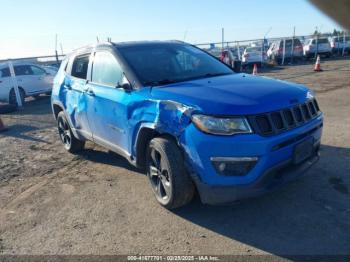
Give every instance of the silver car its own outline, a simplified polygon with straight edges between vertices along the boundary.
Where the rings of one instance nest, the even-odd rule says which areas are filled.
[[[330,42],[328,38],[326,37],[322,37],[324,38],[312,38],[307,41],[303,48],[303,52],[305,57],[308,58],[314,57],[317,54],[329,57],[332,55],[332,50]]]

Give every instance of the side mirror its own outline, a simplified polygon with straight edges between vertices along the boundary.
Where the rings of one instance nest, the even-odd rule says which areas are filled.
[[[124,90],[129,92],[130,90],[131,92],[132,88],[130,84],[131,83],[124,83],[121,85],[119,85],[120,87],[124,89]]]
[[[121,83],[119,81],[117,87],[117,88],[121,88],[128,92],[130,92],[132,89],[132,87],[130,83],[126,77],[124,73],[123,74],[123,75]]]

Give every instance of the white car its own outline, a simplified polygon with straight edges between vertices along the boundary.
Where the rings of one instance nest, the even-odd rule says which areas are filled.
[[[350,36],[345,36],[347,37],[341,36],[337,37],[332,37],[330,41],[331,46],[333,53],[340,53],[340,55],[343,51],[344,48],[344,52],[346,52],[350,54]]]
[[[22,103],[24,103],[25,97],[32,96],[36,97],[42,94],[49,94],[52,89],[53,80],[54,76],[52,73],[48,72],[42,67],[38,65],[26,63],[14,63],[14,69],[19,88]],[[0,101],[5,102],[11,104],[17,105],[16,97],[10,72],[9,68],[7,63],[3,63],[5,64],[0,65]]]
[[[247,47],[244,51],[242,55],[242,60],[241,60],[243,65],[248,65],[257,64],[259,65],[268,63],[267,62],[267,57],[266,52],[262,51],[261,47]]]
[[[60,68],[58,68],[54,66],[45,66],[47,65],[41,67],[48,73],[54,76],[56,75],[59,69]]]
[[[323,56],[330,57],[332,54],[332,50],[330,42],[328,38],[324,37],[322,38],[317,38],[319,39],[313,38],[309,39],[306,43],[303,48],[303,52],[305,57],[308,58],[314,57],[316,53],[320,55],[325,55]]]

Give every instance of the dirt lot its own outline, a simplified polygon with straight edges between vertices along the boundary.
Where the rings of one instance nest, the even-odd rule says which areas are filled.
[[[320,105],[325,114],[325,124],[321,151],[322,159],[304,178],[271,194],[234,205],[217,207],[202,205],[197,199],[187,207],[171,212],[160,207],[154,199],[145,176],[136,170],[120,157],[90,143],[84,153],[75,156],[65,152],[59,141],[49,103],[49,98],[28,101],[24,109],[18,112],[1,116],[10,130],[0,135],[0,253],[5,254],[172,254],[271,254],[279,256],[298,254],[350,254],[350,130],[350,59],[323,62],[324,73],[313,73],[311,65],[292,66],[268,71],[264,75],[306,84],[316,91]]]

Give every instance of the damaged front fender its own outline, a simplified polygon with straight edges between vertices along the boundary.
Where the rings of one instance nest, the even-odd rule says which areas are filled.
[[[167,100],[147,100],[142,102],[142,106],[138,105],[136,110],[132,110],[130,118],[130,122],[131,126],[137,126],[135,134],[133,141],[133,154],[136,155],[137,153],[137,146],[139,142],[142,137],[142,130],[147,129],[151,130],[158,134],[167,134],[172,136],[177,140],[186,127],[190,124],[192,112],[196,110],[194,107],[191,107],[175,101]]]

